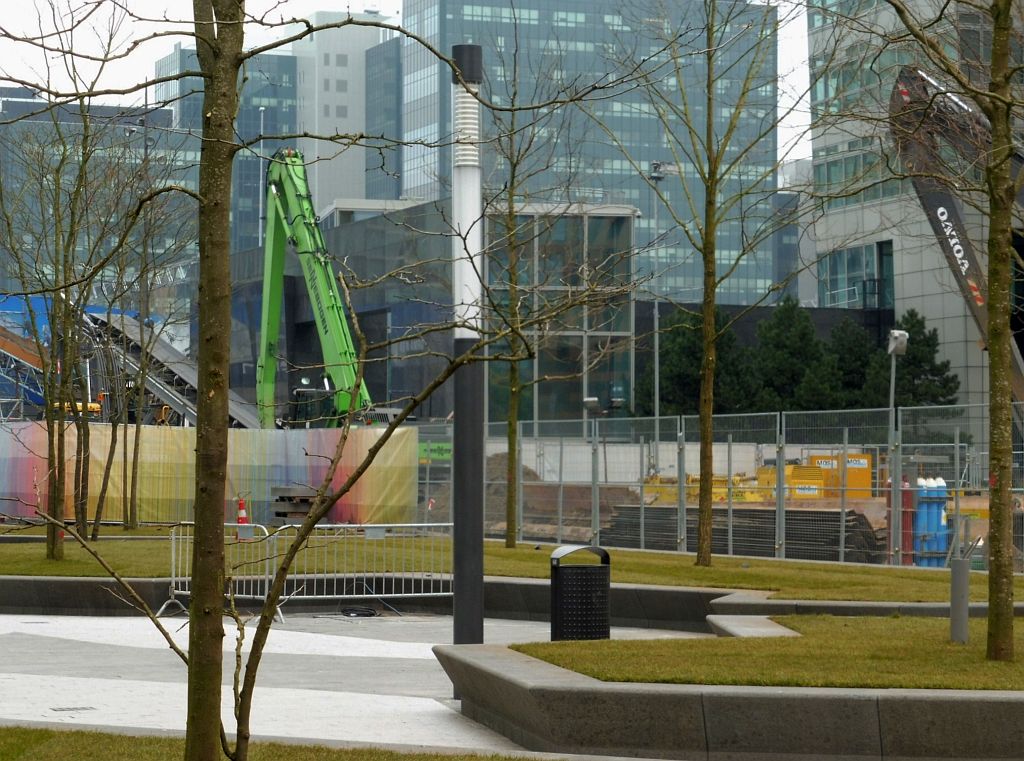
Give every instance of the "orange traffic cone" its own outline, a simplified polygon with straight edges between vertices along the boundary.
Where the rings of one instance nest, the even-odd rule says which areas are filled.
[[[246,509],[246,505],[244,497],[239,497],[237,504],[237,519],[236,538],[240,540],[253,539],[253,530],[250,525]]]

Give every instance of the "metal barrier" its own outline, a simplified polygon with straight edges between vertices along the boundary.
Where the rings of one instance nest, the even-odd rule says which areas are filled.
[[[331,600],[452,596],[452,523],[415,524],[320,525],[316,527],[297,552],[278,607],[291,600]],[[273,531],[262,525],[225,523],[225,596],[236,601],[262,601],[266,599],[280,558],[297,537],[297,526],[285,526]],[[184,523],[172,527],[170,597],[156,615],[161,615],[171,609],[185,610],[181,599],[191,595],[192,554],[194,539],[194,523]]]

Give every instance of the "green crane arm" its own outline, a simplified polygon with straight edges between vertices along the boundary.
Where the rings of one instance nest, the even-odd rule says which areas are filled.
[[[324,359],[325,375],[330,380],[334,394],[335,419],[326,422],[331,425],[351,411],[363,411],[373,405],[363,382],[356,388],[358,358],[348,326],[346,313],[310,196],[302,154],[293,149],[281,149],[272,157],[267,174],[267,214],[265,235],[260,350],[257,366],[257,401],[261,424],[265,429],[275,426],[275,387],[278,353],[277,345],[282,307],[285,243],[292,244],[298,256],[310,299]]]

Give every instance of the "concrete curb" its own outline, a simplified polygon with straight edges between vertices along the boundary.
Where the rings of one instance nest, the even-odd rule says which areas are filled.
[[[743,761],[807,761],[824,758],[834,761],[873,759],[1018,759],[1024,744],[1024,724],[1018,720],[1024,705],[1023,692],[998,692],[760,687],[606,683],[547,664],[501,646],[481,645],[442,645],[433,650],[461,698],[463,713],[531,750],[551,752]]]

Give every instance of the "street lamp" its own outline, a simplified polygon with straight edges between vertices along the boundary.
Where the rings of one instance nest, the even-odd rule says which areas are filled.
[[[903,529],[901,485],[902,487],[901,456],[898,450],[899,437],[896,428],[895,390],[896,368],[896,358],[906,353],[909,336],[908,331],[894,329],[889,331],[887,351],[891,358],[890,371],[889,406],[889,451],[891,494],[891,546],[896,564],[903,564],[900,554],[903,546],[902,527]]]
[[[653,304],[653,343],[654,365],[653,396],[653,412],[655,420],[655,468],[658,469],[658,450],[660,439],[659,423],[660,419],[660,318],[659,297],[655,294]],[[658,224],[661,199],[658,189],[659,184],[666,176],[663,170],[663,164],[659,161],[651,161],[648,178],[654,187],[654,195],[652,213],[652,246],[657,241],[659,234]],[[655,253],[656,266],[659,259]]]
[[[891,358],[889,397],[890,425],[890,431],[895,431],[896,424],[895,405],[896,357],[904,355],[907,349],[909,334],[903,330],[894,329],[889,331],[887,351]]]
[[[259,171],[258,194],[258,244],[261,248],[263,244],[264,224],[263,200],[266,191],[265,187],[263,170],[264,132],[264,124],[265,106],[259,106],[259,113],[260,124],[259,133],[259,152],[258,156],[260,171]]]

